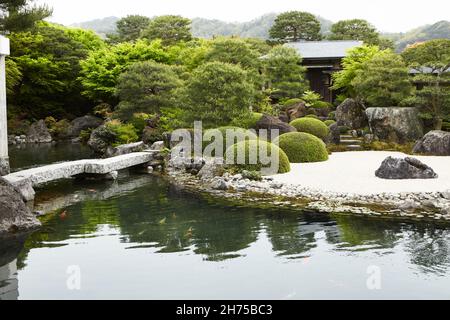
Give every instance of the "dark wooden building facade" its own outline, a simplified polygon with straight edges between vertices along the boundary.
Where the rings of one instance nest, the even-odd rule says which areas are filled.
[[[321,95],[325,101],[332,103],[336,97],[336,92],[333,92],[331,88],[332,84],[332,73],[342,69],[342,60],[347,54],[348,50],[364,44],[360,41],[307,41],[303,42],[286,43],[286,46],[296,49],[303,59],[302,64],[307,68],[307,72],[306,76],[310,83],[311,89]]]

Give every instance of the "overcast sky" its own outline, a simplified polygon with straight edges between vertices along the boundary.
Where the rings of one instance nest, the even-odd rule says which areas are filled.
[[[289,10],[298,10],[307,11],[334,21],[351,18],[362,18],[369,21],[382,31],[393,32],[407,31],[413,28],[426,24],[430,24],[442,20],[450,20],[450,0],[444,0],[346,0],[37,0],[38,3],[45,3],[54,8],[54,15],[50,20],[58,23],[69,24],[110,16],[122,17],[131,14],[138,14],[150,16],[169,14],[178,14],[190,18],[199,17],[220,19],[228,22],[237,21],[249,21],[263,14],[273,12],[281,12]]]

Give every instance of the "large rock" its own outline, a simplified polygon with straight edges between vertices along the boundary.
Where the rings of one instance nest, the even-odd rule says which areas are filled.
[[[2,178],[0,178],[0,234],[8,233],[12,233],[29,230],[40,226],[41,225],[39,221],[30,211],[19,192],[8,182]]]
[[[348,98],[341,104],[337,108],[335,113],[336,119],[338,126],[345,126],[351,129],[358,129],[366,127],[368,124],[367,117],[364,108],[361,104],[357,102],[353,99]]]
[[[418,116],[418,110],[414,108],[389,107],[387,108],[369,108],[365,110],[368,118],[370,128],[372,132],[378,139],[399,143],[403,143],[417,140],[423,136],[423,126]]]
[[[198,177],[205,180],[211,179],[218,176],[222,176],[223,175],[225,171],[224,162],[223,158],[213,158],[205,163],[205,164],[201,169],[198,174]]]
[[[330,131],[327,141],[328,142],[334,144],[340,144],[341,139],[340,138],[341,133],[339,127],[336,122],[329,127]]]
[[[279,135],[286,133],[292,132],[296,132],[297,130],[293,127],[277,118],[276,117],[264,114],[261,119],[257,122],[256,126],[256,130],[258,131],[263,130],[268,130],[268,137],[271,138],[271,131],[269,131],[274,129],[279,130]]]
[[[127,144],[120,145],[116,147],[112,147],[112,146],[108,147],[105,154],[108,157],[112,157],[127,154],[134,152],[138,152],[143,151],[146,147],[147,149],[147,145],[143,144],[145,143],[141,141],[139,142],[138,142]]]
[[[404,159],[389,157],[383,161],[380,168],[376,171],[375,175],[380,178],[385,179],[431,179],[439,177],[432,168],[421,162],[417,159],[408,157]]]
[[[450,132],[438,131],[432,131],[427,133],[423,138],[418,141],[414,147],[413,152],[422,154],[438,156],[450,156]]]
[[[107,149],[112,145],[116,138],[116,135],[104,125],[102,125],[94,130],[91,134],[88,142],[88,146],[97,154],[102,155],[106,154]]]
[[[97,117],[89,115],[88,115],[74,119],[71,123],[70,126],[67,131],[67,135],[72,138],[78,137],[82,131],[90,129],[94,129],[100,126],[103,122],[103,120]]]
[[[286,114],[288,117],[290,122],[291,121],[292,121],[298,118],[299,118],[303,117],[307,115],[307,108],[305,102],[302,101],[288,107],[286,110]]]
[[[27,142],[32,143],[48,143],[52,142],[52,138],[50,133],[49,132],[44,120],[39,120],[31,125],[27,133]]]

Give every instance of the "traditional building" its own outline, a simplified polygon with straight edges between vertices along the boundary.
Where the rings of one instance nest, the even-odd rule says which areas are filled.
[[[343,41],[312,41],[296,42],[285,44],[285,46],[296,49],[303,59],[303,64],[307,69],[307,78],[310,83],[311,89],[321,95],[325,101],[332,103],[336,97],[336,93],[331,90],[332,82],[331,74],[342,69],[342,60],[347,54],[348,50],[363,45],[363,41],[351,41],[345,40]]]

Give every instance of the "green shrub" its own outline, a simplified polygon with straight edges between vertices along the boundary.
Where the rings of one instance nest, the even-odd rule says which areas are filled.
[[[320,109],[321,108],[328,108],[332,106],[333,105],[329,103],[324,101],[318,101],[314,102],[311,106],[311,107]]]
[[[339,130],[341,134],[347,134],[349,132],[350,128],[346,126],[339,126]]]
[[[258,136],[253,132],[249,130],[243,128],[231,126],[218,127],[220,128],[210,129],[205,131],[203,137],[203,150],[204,152],[206,147],[215,141],[215,134],[220,133],[223,139],[222,141],[223,153],[229,145],[230,146],[245,140],[257,140]],[[232,141],[227,144],[227,131],[230,130],[236,135],[233,142]],[[216,156],[215,151],[213,151],[211,156]],[[222,156],[221,154],[217,156]]]
[[[270,164],[261,163],[263,159],[260,158],[260,148],[264,146],[265,150],[261,151],[263,155],[274,159],[278,158],[278,168],[277,172],[273,172],[270,174],[281,173],[286,173],[290,171],[290,164],[287,155],[276,145],[266,141],[260,140],[249,140],[240,142],[232,146],[226,151],[225,157],[226,161],[235,163],[241,153],[245,155],[245,160],[243,164],[235,164],[231,165],[232,168],[242,172],[243,170],[252,171],[260,171],[265,168],[270,168]],[[250,152],[256,152],[256,161],[251,161]],[[257,162],[254,164],[249,162]]]
[[[232,121],[231,125],[234,126],[247,129],[252,129],[256,128],[256,125],[263,115],[262,113],[253,112],[247,115],[247,116],[235,119]]]
[[[328,138],[327,137],[329,133],[329,129],[326,124],[319,120],[318,119],[310,118],[304,117],[306,118],[303,118],[297,119],[291,122],[290,125],[296,128],[298,132],[304,132],[312,134],[322,139]]]
[[[336,120],[336,113],[334,110],[332,113],[331,111],[328,115],[328,119],[331,120]]]
[[[337,122],[334,120],[327,120],[323,122],[329,127]]]
[[[142,134],[143,131],[147,124],[147,120],[151,119],[152,117],[152,115],[144,113],[134,113],[131,118],[130,121],[130,122],[135,128],[138,135]]]
[[[442,130],[447,131],[449,131],[450,133],[450,122],[443,122],[442,125]]]
[[[79,137],[81,142],[83,143],[87,143],[89,141],[91,134],[93,130],[91,127],[90,129],[84,130],[81,131]]]
[[[70,125],[69,121],[65,119],[58,121],[54,118],[50,116],[45,118],[45,123],[47,127],[49,132],[54,138],[59,139],[65,138],[67,135],[67,130]]]
[[[282,135],[276,138],[273,143],[277,144],[287,155],[291,163],[297,163],[320,162],[328,160],[328,152],[325,144],[322,140],[311,134],[302,132],[290,132]]]
[[[305,103],[304,100],[296,98],[294,99],[289,99],[285,101],[282,104],[282,108],[280,109],[286,110],[291,107],[298,104],[303,103]]]
[[[244,179],[247,179],[255,181],[262,181],[262,176],[260,172],[256,171],[250,171],[244,170],[241,172],[243,180]]]
[[[139,137],[136,133],[136,128],[131,124],[124,124],[118,120],[112,120],[106,124],[106,128],[112,132],[116,135],[116,139],[113,145],[115,147],[122,144],[126,144],[138,141]]]

